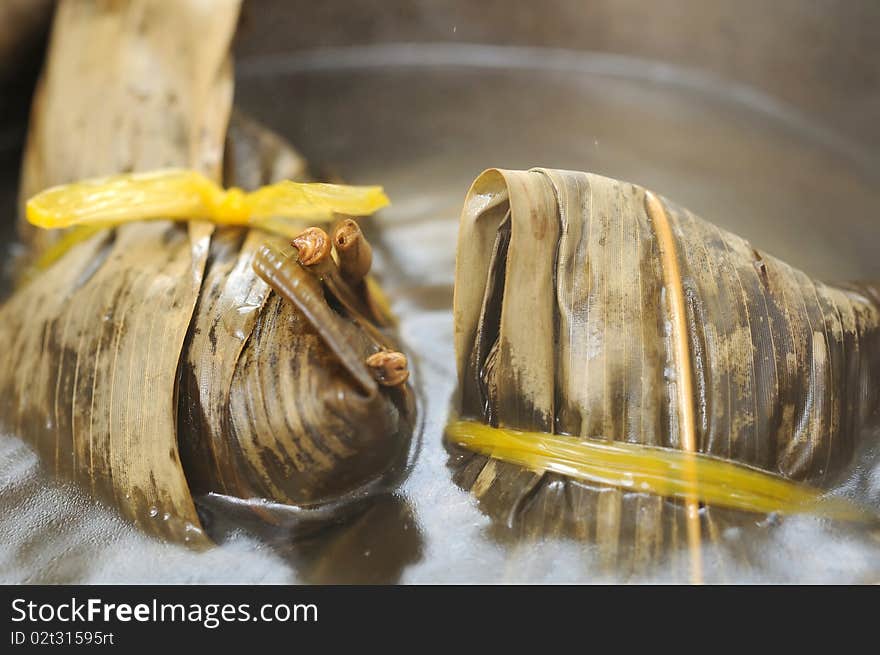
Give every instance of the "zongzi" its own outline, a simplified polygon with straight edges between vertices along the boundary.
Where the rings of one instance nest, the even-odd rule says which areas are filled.
[[[824,498],[820,489],[850,463],[862,436],[880,420],[880,312],[875,287],[823,284],[675,204],[633,184],[586,173],[543,169],[512,171],[492,169],[477,177],[467,196],[460,222],[454,296],[455,342],[459,380],[456,418],[448,430],[456,479],[478,497],[483,508],[503,524],[534,534],[563,534],[597,542],[608,557],[645,561],[658,557],[663,544],[683,539],[698,552],[701,535],[715,530],[712,520],[725,512],[789,513],[812,510],[839,519],[865,516],[845,502]]]
[[[308,189],[335,194],[340,187],[303,187],[289,182],[249,195],[237,189],[220,192],[217,183],[252,190],[263,185],[305,177],[304,161],[281,139],[239,115],[230,123],[232,81],[229,49],[239,10],[239,1],[165,3],[157,0],[136,0],[126,3],[61,1],[56,14],[46,66],[34,104],[23,172],[23,200],[52,187],[100,177],[106,178],[53,190],[31,205],[30,219],[53,227],[87,220],[69,231],[39,229],[26,221],[19,223],[30,274],[0,310],[7,347],[0,377],[0,425],[31,442],[51,471],[72,477],[150,533],[194,545],[210,543],[195,504],[200,497],[223,497],[268,519],[287,508],[297,514],[337,506],[395,480],[413,434],[415,409],[402,355],[387,328],[384,307],[369,276],[369,246],[354,221],[345,219],[325,239],[328,247],[316,265],[307,263],[306,243],[282,238],[292,223],[276,221],[278,204]],[[248,222],[247,215],[262,215],[271,205],[271,221]],[[107,206],[88,203],[103,192]],[[173,205],[151,202],[157,193]]]

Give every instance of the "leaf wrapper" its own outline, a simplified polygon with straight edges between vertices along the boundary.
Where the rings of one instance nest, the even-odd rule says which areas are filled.
[[[176,434],[176,376],[178,360],[200,288],[212,226],[193,222],[187,228],[160,221],[127,225],[114,231],[103,230],[71,249],[46,272],[17,292],[2,308],[2,329],[12,347],[5,351],[0,387],[3,427],[30,440],[44,460],[56,472],[70,476],[116,506],[149,533],[194,545],[207,544],[180,462]],[[57,9],[46,66],[34,103],[23,170],[22,197],[28,197],[47,187],[87,177],[173,166],[194,168],[218,180],[232,94],[229,48],[240,8],[237,1],[175,3],[173,12],[156,0],[136,0],[128,3],[62,2]],[[21,224],[21,235],[37,255],[59,235]]]
[[[476,179],[466,198],[460,225],[454,306],[455,342],[460,383],[458,405],[462,416],[517,430],[557,433],[681,449],[673,322],[656,229],[646,209],[646,191],[638,186],[586,173],[555,170],[508,171],[491,169]],[[690,377],[694,385],[696,451],[820,486],[850,463],[861,436],[877,424],[880,364],[880,311],[869,289],[823,284],[666,200],[660,199],[669,220],[683,290]],[[540,533],[562,531],[596,541],[610,558],[627,556],[631,563],[683,534],[682,507],[646,494],[575,482],[557,474],[537,472],[493,459],[459,454],[454,461],[457,479],[481,498],[483,506],[505,524]],[[719,512],[706,511],[704,529]]]

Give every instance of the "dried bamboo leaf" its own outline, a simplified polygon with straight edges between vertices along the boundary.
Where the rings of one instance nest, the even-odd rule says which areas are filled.
[[[224,179],[226,186],[235,186],[245,189],[255,189],[264,184],[286,179],[306,182],[310,180],[305,159],[283,139],[240,111],[233,110],[226,141],[224,157]]]
[[[148,532],[195,545],[205,540],[179,459],[176,435],[176,371],[186,333],[199,290],[212,227],[191,223],[189,232],[168,221],[103,231],[69,251],[54,266],[14,295],[2,309],[4,335],[18,346],[6,352],[0,388],[4,399],[3,426],[32,441],[46,462],[111,501]],[[232,91],[228,50],[238,15],[238,1],[176,3],[173,11],[156,0],[136,0],[130,3],[64,2],[58,6],[46,68],[34,106],[24,165],[23,195],[86,176],[170,166],[191,166],[216,177],[219,173]],[[56,236],[22,227],[22,234],[36,253]]]
[[[769,471],[786,479],[821,485],[849,465],[861,436],[878,423],[880,359],[880,308],[869,287],[840,287],[821,283],[666,200],[658,199],[636,185],[585,173],[539,169],[528,171],[487,170],[475,181],[467,197],[460,225],[454,307],[455,339],[460,385],[458,404],[463,415],[492,425],[683,449],[682,404],[693,404],[696,451]],[[686,534],[691,520],[681,505],[630,490],[609,488],[454,450],[452,464],[460,484],[473,490],[488,514],[526,534],[567,534],[594,541],[622,571],[643,568]],[[669,302],[673,291],[659,223],[667,222],[684,305],[679,328]],[[698,533],[711,540],[722,525],[742,522],[742,514],[710,507],[697,520]],[[687,361],[676,362],[675,339],[686,344]],[[686,379],[693,383],[693,394],[678,394]]]
[[[209,3],[187,0],[171,11],[166,2],[151,0],[111,3],[88,0],[60,2],[57,8],[45,68],[35,95],[23,168],[21,202],[49,186],[118,173],[186,166],[218,179],[233,90],[229,46],[238,18],[240,0],[221,0]],[[28,226],[21,211],[19,229],[24,241],[40,247],[58,235]]]

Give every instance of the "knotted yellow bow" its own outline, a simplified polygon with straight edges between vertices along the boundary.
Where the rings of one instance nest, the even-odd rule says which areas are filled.
[[[32,225],[47,229],[75,227],[41,255],[36,264],[37,269],[47,268],[71,247],[101,229],[135,221],[167,219],[188,220],[204,220],[218,224],[250,227],[292,238],[301,232],[308,222],[328,221],[335,214],[367,216],[390,203],[381,186],[354,186],[284,181],[249,192],[236,188],[224,189],[199,172],[182,169],[166,169],[150,172],[119,175],[82,181],[50,188],[32,197],[26,204],[26,218]]]
[[[47,189],[29,200],[26,207],[27,221],[37,226],[48,229],[87,225],[106,227],[134,221],[159,219],[206,220],[217,224],[255,227],[293,238],[301,229],[304,221],[328,220],[334,213],[358,216],[369,215],[388,204],[388,199],[380,186],[353,186],[285,181],[266,186],[249,193],[235,187],[225,190],[200,173],[188,170],[169,169],[146,173],[128,174],[82,181]]]

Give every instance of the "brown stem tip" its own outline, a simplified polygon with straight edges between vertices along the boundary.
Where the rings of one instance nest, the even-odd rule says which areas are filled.
[[[331,242],[326,232],[320,228],[316,227],[310,227],[293,239],[292,244],[298,251],[298,259],[299,263],[305,266],[312,266],[327,260],[330,256],[331,248]]]
[[[369,356],[366,360],[366,364],[372,372],[376,380],[383,386],[396,386],[402,384],[408,379],[409,373],[407,366],[407,359],[404,354],[396,351],[381,351]]]
[[[358,224],[353,219],[346,219],[339,224],[334,231],[333,242],[339,261],[340,268],[344,276],[350,281],[354,283],[358,282],[369,273],[372,262],[372,251],[370,245],[363,234]]]

